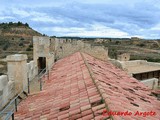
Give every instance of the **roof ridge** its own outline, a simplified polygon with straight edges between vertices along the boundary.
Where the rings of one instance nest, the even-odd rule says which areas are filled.
[[[107,97],[108,96],[102,88],[103,88],[98,80],[95,80],[93,76],[94,74],[91,69],[90,66],[85,58],[83,54],[87,54],[86,53],[82,53],[80,52],[81,55],[83,60],[84,60],[84,62],[87,68],[91,78],[93,81],[93,82],[95,85],[102,99],[105,104],[105,107],[109,112],[110,110],[105,100]],[[108,116],[111,117],[109,118],[113,120],[113,116],[112,115]]]

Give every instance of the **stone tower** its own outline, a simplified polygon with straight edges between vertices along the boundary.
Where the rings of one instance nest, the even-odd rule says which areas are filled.
[[[46,68],[46,70],[50,69],[51,66],[54,62],[54,53],[55,52],[51,51],[51,44],[53,43],[51,38],[47,37],[42,37],[34,36],[33,39],[33,57],[34,61],[37,66],[37,71],[39,72]]]

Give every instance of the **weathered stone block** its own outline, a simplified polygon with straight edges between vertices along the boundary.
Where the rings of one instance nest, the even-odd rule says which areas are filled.
[[[0,90],[3,90],[4,88],[4,86],[5,88],[8,82],[7,75],[1,75],[0,78]]]

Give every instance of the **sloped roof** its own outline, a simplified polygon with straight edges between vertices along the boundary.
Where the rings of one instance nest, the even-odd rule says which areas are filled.
[[[15,119],[18,120],[30,120],[28,119],[36,120],[40,119],[45,120],[76,120],[74,119],[83,120],[97,120],[110,119],[119,120],[123,119],[128,120],[134,119],[139,120],[146,119],[151,120],[159,120],[160,116],[160,102],[154,97],[150,95],[150,90],[141,83],[135,79],[130,77],[123,71],[117,68],[108,62],[105,62],[94,58],[86,54],[78,52],[74,54],[58,61],[53,67],[50,73],[50,79],[45,81],[45,85],[42,91],[37,94],[29,96],[27,99],[21,102],[18,108],[18,112],[15,113]],[[134,115],[135,111],[144,112],[152,111],[157,114],[153,116],[148,116],[144,117],[139,115]],[[106,111],[110,112],[113,111],[120,112],[124,112],[128,111],[132,113],[132,115],[112,115],[110,118]]]

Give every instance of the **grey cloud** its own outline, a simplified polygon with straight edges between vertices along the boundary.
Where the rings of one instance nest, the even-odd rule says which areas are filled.
[[[34,27],[43,31],[42,27],[61,27],[65,28],[70,27],[85,28],[88,30],[92,31],[92,27],[91,29],[92,24],[98,23],[104,26],[119,30],[126,32],[130,35],[138,35],[147,36],[151,37],[147,34],[151,33],[155,35],[152,36],[156,37],[154,36],[160,37],[158,31],[149,30],[152,28],[152,27],[159,23],[160,15],[160,8],[156,5],[160,3],[156,0],[150,0],[146,1],[142,0],[136,0],[132,3],[130,4],[126,1],[128,4],[113,4],[113,2],[112,2],[104,4],[101,4],[106,2],[104,1],[98,4],[94,4],[97,2],[90,4],[90,2],[83,3],[78,0],[80,2],[73,2],[73,0],[72,0],[65,2],[62,0],[58,6],[54,5],[49,5],[48,7],[41,5],[43,6],[37,7],[31,7],[19,8],[21,9],[28,12],[33,11],[40,13],[44,13],[48,16],[52,18],[61,20],[64,22],[58,23],[53,23],[50,21],[33,21],[33,15],[27,16],[23,18],[22,16],[17,14],[10,10],[4,12],[4,15],[8,15],[17,18],[16,20],[18,20],[28,22]],[[59,2],[55,2],[56,5]],[[41,4],[43,3],[40,0]],[[56,33],[54,34],[58,34],[60,33]],[[50,3],[53,4],[53,2]]]

